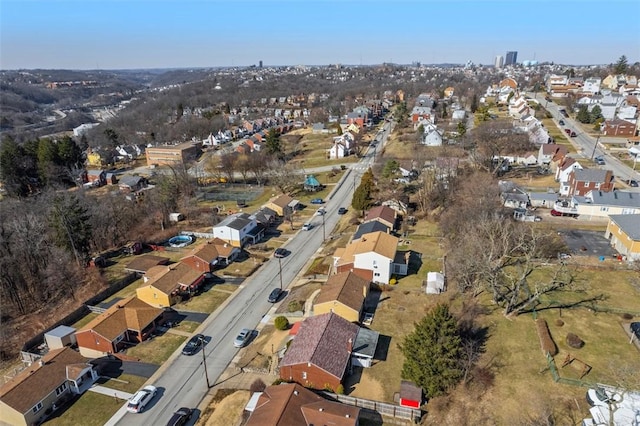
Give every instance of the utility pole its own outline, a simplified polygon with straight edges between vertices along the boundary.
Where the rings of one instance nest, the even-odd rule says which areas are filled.
[[[323,210],[322,217],[322,221],[323,237],[323,241],[327,240],[326,239],[325,228],[325,217],[326,211]]]
[[[202,347],[202,352],[204,369],[207,386],[208,389],[212,388],[211,387],[208,374],[207,367],[205,352],[205,342],[204,340],[201,336],[199,339],[201,343]]]
[[[593,160],[595,155],[596,149],[599,142],[600,136],[600,134],[598,134],[598,136],[594,145],[593,150],[591,156],[591,160]]]

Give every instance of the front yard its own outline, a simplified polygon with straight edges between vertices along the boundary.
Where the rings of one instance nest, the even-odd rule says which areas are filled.
[[[164,363],[176,350],[181,345],[186,341],[186,337],[169,333],[149,339],[130,348],[125,351],[126,355],[132,357],[137,358],[144,362],[160,365]]]
[[[87,391],[71,405],[66,410],[58,412],[55,417],[46,421],[45,425],[60,426],[80,425],[87,426],[103,426],[119,408],[123,405],[125,401],[97,393]]]

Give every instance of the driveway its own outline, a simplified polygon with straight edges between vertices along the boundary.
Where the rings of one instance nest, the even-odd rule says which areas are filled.
[[[143,362],[129,361],[124,361],[112,356],[108,356],[92,360],[91,362],[96,368],[100,375],[113,378],[117,378],[122,374],[129,374],[142,377],[149,378],[156,372],[159,367],[158,365]]]
[[[558,231],[560,235],[569,248],[570,252],[575,255],[590,256],[601,256],[610,257],[617,253],[610,245],[610,242],[604,237],[603,232],[568,229]]]

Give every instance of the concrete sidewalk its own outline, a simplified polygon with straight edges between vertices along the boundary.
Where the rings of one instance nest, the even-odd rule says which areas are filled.
[[[95,385],[88,389],[90,391],[108,396],[111,396],[125,401],[131,398],[133,394],[126,392],[98,385]]]

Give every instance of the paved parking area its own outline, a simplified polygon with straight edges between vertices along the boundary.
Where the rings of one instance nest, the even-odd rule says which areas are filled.
[[[604,236],[604,232],[568,229],[558,231],[561,236],[569,248],[570,252],[574,255],[591,256],[601,256],[610,257],[617,253],[610,245],[610,243]]]

